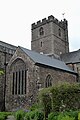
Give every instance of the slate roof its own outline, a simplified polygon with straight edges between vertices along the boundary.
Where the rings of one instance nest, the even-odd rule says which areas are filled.
[[[80,48],[79,50],[65,54],[63,54],[61,55],[61,59],[66,63],[79,63],[80,61]]]
[[[75,73],[75,72],[68,67],[65,63],[59,60],[52,58],[49,57],[43,54],[40,54],[38,53],[27,49],[19,46],[20,49],[21,47],[21,50],[25,52],[35,63],[37,63],[51,67],[55,68],[69,72],[76,74]]]
[[[2,46],[2,47],[11,49],[16,50],[17,47],[15,46],[2,41],[0,41],[0,46]]]

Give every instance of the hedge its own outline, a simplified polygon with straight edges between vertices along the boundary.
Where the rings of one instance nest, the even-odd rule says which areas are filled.
[[[8,115],[11,115],[13,113],[9,112],[0,112],[0,120],[6,120]]]
[[[44,118],[44,113],[40,110],[36,109],[36,110],[31,111],[25,114],[25,120],[43,120]]]
[[[39,100],[43,106],[44,108],[45,116],[47,116],[50,112],[54,111],[52,112],[60,112],[74,110],[74,111],[80,109],[80,84],[76,84],[62,83],[64,84],[59,84],[52,87],[41,90],[39,94]]]
[[[48,120],[80,120],[80,111],[71,111],[69,112],[64,112],[60,113],[62,112],[58,113],[60,112],[54,113],[53,112],[48,115]]]

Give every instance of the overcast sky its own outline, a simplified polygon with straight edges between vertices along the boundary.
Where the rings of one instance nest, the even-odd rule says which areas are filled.
[[[58,19],[60,20],[63,19],[62,13],[65,13],[64,17],[68,20],[69,39],[70,47],[70,51],[76,50],[80,49],[80,0],[0,0],[0,40],[18,46],[18,45],[21,46],[25,47],[29,49],[31,49],[31,24],[46,17],[46,18],[50,15],[52,15]]]

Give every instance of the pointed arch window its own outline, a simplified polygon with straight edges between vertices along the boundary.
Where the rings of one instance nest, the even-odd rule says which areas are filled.
[[[51,75],[47,75],[45,85],[46,88],[52,86],[52,79]]]
[[[11,91],[13,95],[21,95],[26,94],[27,90],[27,78],[28,80],[27,73],[28,69],[26,69],[25,64],[23,60],[18,58],[19,59],[17,59],[12,63],[10,67],[11,67],[11,71],[10,72],[12,76],[12,82],[11,89],[12,87]]]
[[[42,26],[39,30],[39,34],[42,35],[44,35],[44,30]]]
[[[27,80],[26,74],[27,76],[27,70],[20,70],[22,71],[13,72],[13,76],[12,85],[12,92],[13,96],[15,93],[17,95],[22,94],[26,94],[26,86],[27,88],[26,84]]]

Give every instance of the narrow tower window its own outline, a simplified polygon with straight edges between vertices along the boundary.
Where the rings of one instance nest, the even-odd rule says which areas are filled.
[[[58,33],[61,38],[61,29],[59,27]]]
[[[44,35],[44,30],[42,26],[39,30],[39,34],[42,35]]]
[[[42,44],[43,44],[41,40],[41,46],[42,48]]]

